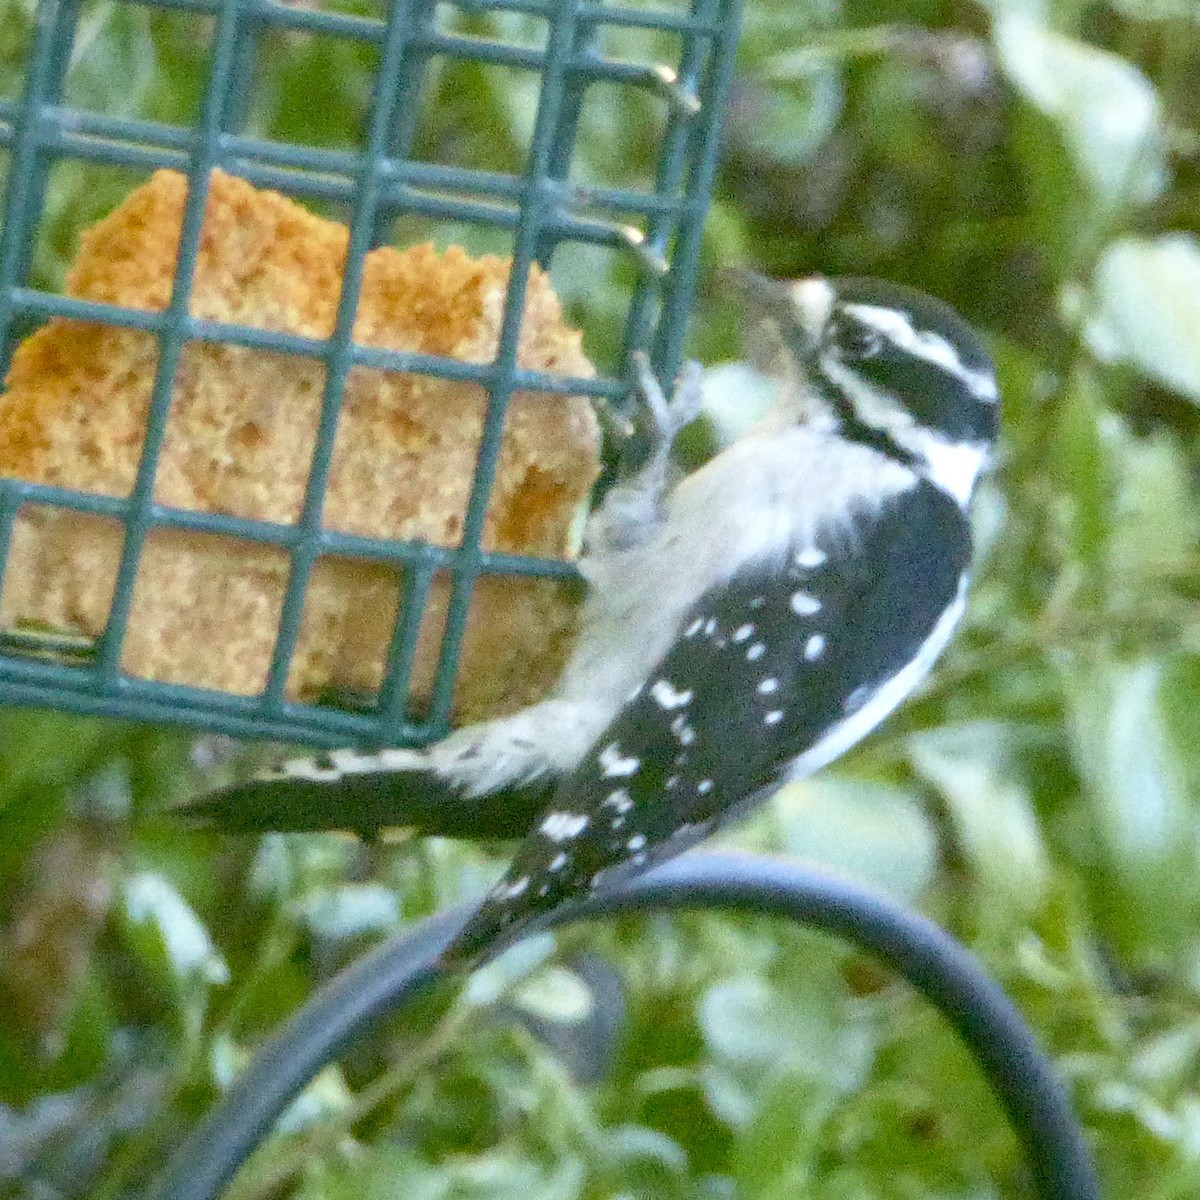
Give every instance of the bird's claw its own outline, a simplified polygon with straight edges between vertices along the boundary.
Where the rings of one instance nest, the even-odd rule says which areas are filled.
[[[691,359],[681,367],[671,399],[666,397],[653,370],[649,357],[645,351],[639,350],[631,354],[636,386],[642,410],[648,415],[648,431],[654,447],[670,447],[676,435],[699,414],[703,398],[700,381],[702,371],[701,364]]]

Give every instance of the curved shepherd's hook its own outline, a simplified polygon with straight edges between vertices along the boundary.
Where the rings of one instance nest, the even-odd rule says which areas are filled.
[[[633,911],[709,907],[785,917],[844,939],[872,953],[910,983],[944,1015],[977,1060],[1006,1111],[1028,1159],[1037,1194],[1043,1200],[1100,1200],[1091,1157],[1056,1074],[1010,1001],[966,949],[925,918],[848,879],[783,861],[737,854],[691,853],[669,861],[549,923]],[[467,906],[434,917],[367,954],[335,977],[265,1046],[218,1107],[184,1141],[151,1194],[153,1200],[215,1200],[288,1103],[370,1023],[412,999],[446,976],[436,959],[469,915]]]

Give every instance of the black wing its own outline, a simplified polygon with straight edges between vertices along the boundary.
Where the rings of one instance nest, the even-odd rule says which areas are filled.
[[[737,575],[702,598],[686,619],[674,644],[572,775],[563,782],[506,874],[451,953],[468,958],[518,920],[523,922],[589,888],[616,869],[641,869],[706,835],[720,819],[770,790],[797,758],[840,732],[886,683],[917,658],[961,591],[970,558],[970,530],[963,510],[939,489],[923,482],[841,532],[828,531],[817,544],[793,546],[789,563],[764,563]],[[867,723],[851,741],[870,731]]]

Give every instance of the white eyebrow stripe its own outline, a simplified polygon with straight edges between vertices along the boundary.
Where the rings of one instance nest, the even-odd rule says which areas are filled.
[[[939,334],[931,331],[918,332],[903,314],[892,309],[867,304],[846,304],[845,312],[876,330],[902,349],[918,355],[962,379],[975,397],[981,401],[997,402],[999,398],[996,383],[991,373],[974,370],[964,364],[952,344]]]

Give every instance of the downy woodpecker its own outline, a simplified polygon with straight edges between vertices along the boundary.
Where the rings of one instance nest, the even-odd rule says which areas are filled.
[[[860,278],[813,278],[781,284],[744,272],[743,285],[772,353],[764,364],[777,382],[778,400],[762,422],[666,493],[672,440],[700,408],[699,370],[689,364],[668,402],[643,359],[637,360],[638,386],[654,440],[651,456],[635,476],[613,488],[590,520],[580,569],[589,586],[576,647],[555,690],[545,701],[510,716],[462,729],[427,749],[324,753],[192,802],[187,814],[228,830],[411,827],[421,833],[474,838],[523,837],[511,865],[447,952],[447,961],[477,962],[550,910],[688,847],[785,784],[822,768],[870,732],[917,686],[947,642],[964,609],[972,551],[967,507],[997,435],[998,394],[990,358],[976,334],[944,303],[911,289]]]

